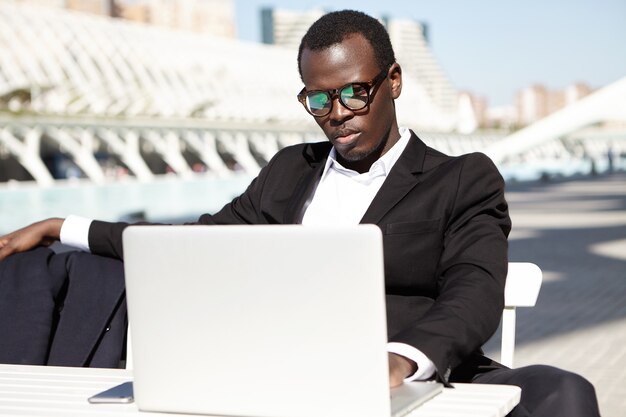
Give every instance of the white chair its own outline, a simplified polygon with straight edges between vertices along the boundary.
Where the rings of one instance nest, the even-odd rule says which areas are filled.
[[[513,368],[513,360],[515,345],[516,311],[516,307],[531,307],[535,306],[542,282],[542,271],[538,266],[532,263],[510,262],[508,265],[508,273],[506,278],[505,293],[505,307],[503,311],[502,324],[501,353],[501,358],[500,362],[507,367]]]

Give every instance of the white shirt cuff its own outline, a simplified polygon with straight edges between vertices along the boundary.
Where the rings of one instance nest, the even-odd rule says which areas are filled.
[[[397,354],[413,361],[417,364],[417,371],[412,375],[403,380],[407,382],[419,380],[426,380],[430,378],[435,374],[436,368],[433,362],[419,350],[412,346],[403,343],[389,342],[387,345],[387,350],[388,352]]]
[[[89,228],[93,220],[74,215],[69,215],[64,221],[61,227],[60,236],[60,240],[62,244],[74,247],[83,251],[90,252],[88,238]]]

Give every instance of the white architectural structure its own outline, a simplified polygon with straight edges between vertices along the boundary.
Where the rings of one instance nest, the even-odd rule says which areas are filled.
[[[518,131],[491,145],[486,151],[496,164],[505,162],[538,148],[548,145],[556,146],[555,156],[566,156],[573,151],[565,148],[560,140],[574,134],[584,128],[602,122],[621,122],[626,123],[626,77],[617,81],[552,114],[525,128]],[[593,142],[587,142],[583,150],[590,158],[599,154]],[[626,152],[626,144],[623,140],[615,140],[613,152]],[[605,156],[609,149],[605,143],[602,147]],[[583,155],[572,155],[579,157]]]
[[[98,150],[116,155],[137,178],[149,178],[150,172],[139,160],[138,152],[149,148],[160,155],[170,168],[181,175],[189,175],[190,170],[181,154],[190,147],[211,171],[221,172],[206,150],[214,146],[200,131],[231,132],[227,135],[216,134],[221,152],[231,154],[237,168],[254,173],[258,168],[244,152],[255,132],[255,141],[272,131],[277,138],[272,145],[256,147],[275,150],[287,142],[324,139],[314,121],[301,107],[295,97],[302,85],[296,70],[296,52],[288,49],[153,27],[105,17],[19,3],[3,2],[0,6],[0,109],[4,114],[0,128],[0,147],[12,155],[42,184],[51,183],[51,177],[41,162],[39,153],[44,146],[53,146],[69,154],[85,175],[95,181],[104,181],[93,154]],[[435,106],[422,84],[407,77],[399,105],[399,120],[402,125],[435,131],[452,129],[447,116]],[[174,138],[161,129],[148,134],[136,126],[160,126],[164,124],[178,132],[189,125],[195,133]],[[243,133],[246,138],[246,147],[238,141]],[[174,146],[173,142],[189,144]]]
[[[294,97],[302,85],[294,68],[295,56],[284,49],[208,36],[174,31],[58,9],[0,2],[0,155],[8,153],[18,160],[39,184],[51,184],[53,178],[42,162],[40,152],[45,147],[55,148],[69,155],[87,177],[96,182],[105,181],[94,154],[98,149],[116,155],[138,179],[148,179],[153,175],[140,154],[148,148],[159,155],[172,170],[183,176],[190,175],[190,167],[181,154],[190,149],[211,172],[222,175],[233,172],[225,167],[223,155],[229,154],[239,168],[253,175],[259,167],[250,152],[265,156],[292,141],[321,139],[319,130]],[[257,146],[242,145],[241,138],[257,141]],[[265,146],[269,139],[274,145]],[[218,157],[217,145],[223,158]]]
[[[108,181],[107,167],[102,164],[101,156],[106,155],[125,167],[137,180],[148,180],[168,170],[182,177],[192,177],[197,164],[210,175],[224,177],[240,171],[252,176],[282,147],[298,142],[324,140],[324,135],[294,97],[302,86],[296,68],[296,52],[290,49],[170,30],[54,8],[36,7],[5,1],[0,3],[0,168],[17,162],[40,185],[51,185],[55,180],[45,156],[64,154],[82,175],[97,183]],[[438,104],[437,94],[418,77],[406,76],[397,108],[400,125],[414,128],[429,145],[452,155],[488,148],[497,162],[560,155],[580,156],[564,135],[597,154],[606,152],[606,146],[589,145],[589,138],[575,137],[576,129],[604,120],[624,120],[626,81],[621,81],[588,97],[499,143],[502,134],[469,137],[448,132],[457,126],[457,111],[453,114]],[[617,153],[626,152],[624,135],[610,143]]]
[[[439,123],[450,131],[457,128],[458,120],[457,115],[458,93],[436,59],[428,44],[423,23],[408,19],[389,19],[387,27],[397,58],[403,69],[403,76],[413,78],[424,91],[432,103],[432,107],[436,108],[441,119]]]
[[[16,92],[26,91],[27,99],[13,105],[15,109],[49,115],[85,115],[115,117],[160,117],[265,122],[270,120],[297,124],[310,121],[297,105],[285,105],[295,103],[294,96],[302,86],[293,68],[293,56],[283,50],[221,38],[168,30],[97,16],[40,7],[16,6],[4,3],[0,7],[0,95],[7,97]]]

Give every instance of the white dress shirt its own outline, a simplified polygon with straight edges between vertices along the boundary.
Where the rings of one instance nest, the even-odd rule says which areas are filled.
[[[331,149],[322,176],[311,201],[304,214],[302,224],[306,226],[325,225],[347,225],[358,224],[381,187],[392,168],[397,161],[409,142],[411,134],[408,128],[400,128],[401,137],[396,144],[375,162],[371,166],[369,171],[361,174],[357,172],[346,168],[337,162],[335,148]],[[410,359],[417,363],[418,367],[417,372],[406,379],[407,381],[428,379],[435,373],[435,366],[421,351],[407,344],[390,342],[387,346],[389,352],[395,353]]]
[[[325,225],[347,225],[358,224],[396,162],[408,144],[411,134],[408,128],[400,128],[401,137],[398,142],[371,166],[369,171],[361,174],[355,171],[343,167],[337,162],[335,148],[331,149],[320,181],[315,191],[312,199],[303,216],[302,224],[306,226]],[[387,346],[388,351],[403,356],[412,360],[419,366],[416,373],[405,379],[406,381],[430,379],[435,371],[435,365],[421,351],[407,344],[390,342]],[[72,215],[66,218],[61,229],[61,242],[89,252],[88,233],[91,220]]]

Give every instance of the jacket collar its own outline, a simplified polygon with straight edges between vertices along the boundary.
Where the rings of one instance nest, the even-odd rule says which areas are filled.
[[[393,167],[384,183],[359,223],[378,223],[387,212],[421,181],[420,176],[424,169],[424,164],[427,147],[412,130],[409,142],[398,160]],[[327,159],[332,146],[328,141],[322,143],[312,144],[304,149],[303,155],[310,168],[301,175],[298,184],[285,212],[284,223],[289,224],[300,223],[306,209],[310,203],[315,189],[321,177]]]

